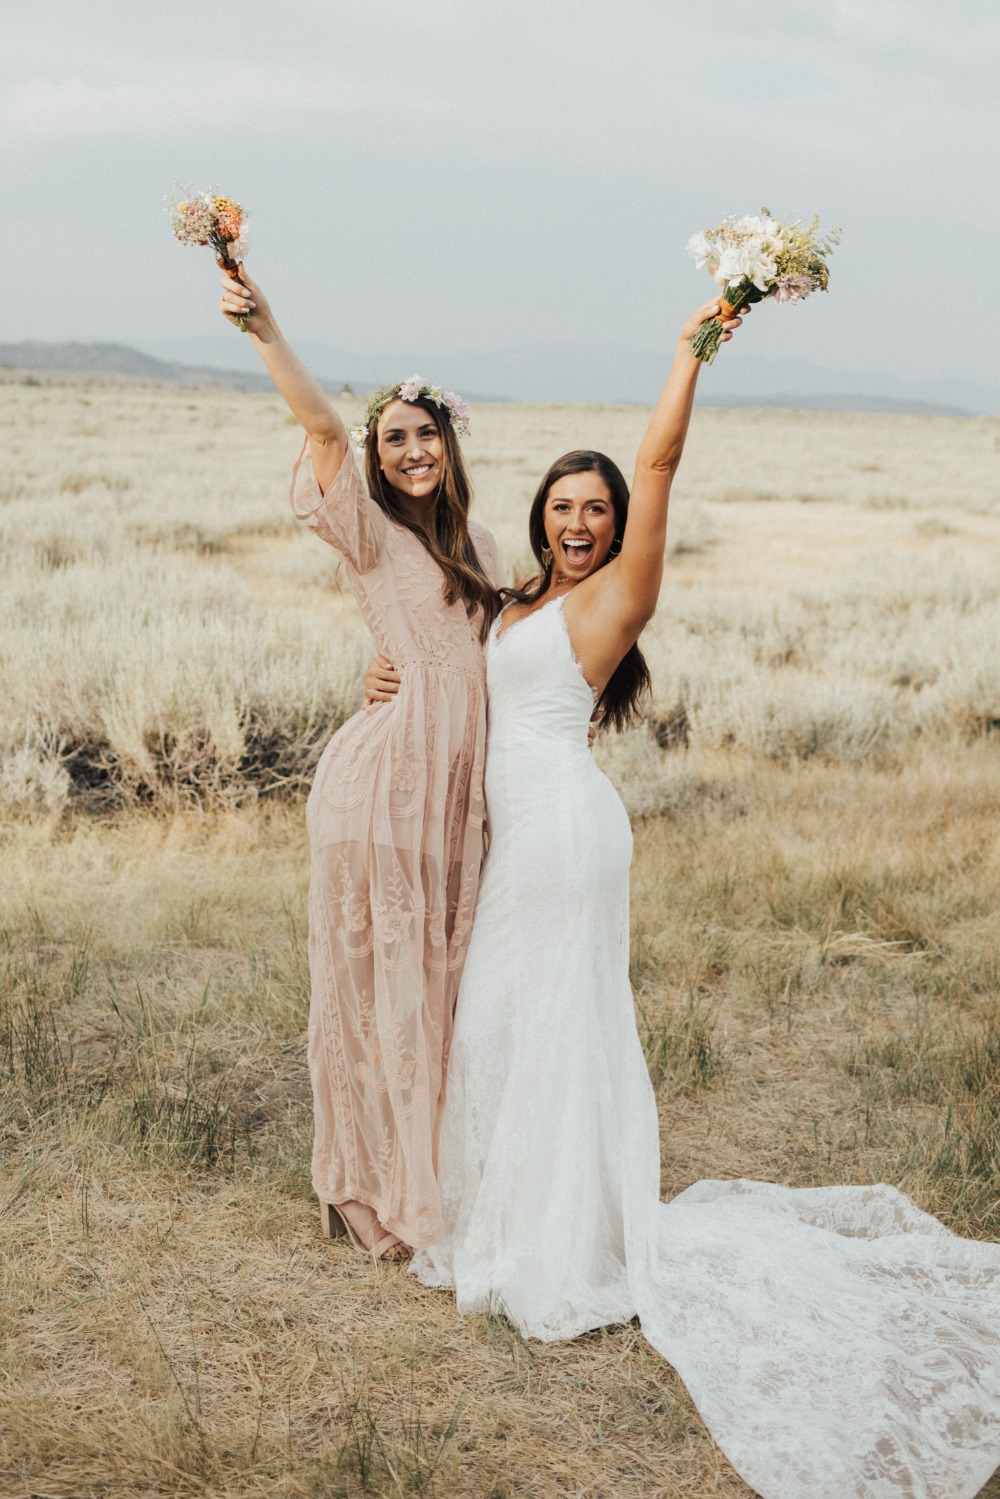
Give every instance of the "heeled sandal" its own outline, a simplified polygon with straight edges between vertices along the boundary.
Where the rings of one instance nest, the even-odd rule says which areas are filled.
[[[349,1245],[366,1259],[376,1258],[389,1263],[404,1263],[412,1257],[412,1250],[397,1236],[390,1233],[377,1240],[369,1247],[363,1243],[356,1231],[344,1215],[335,1205],[320,1201],[321,1232],[323,1236],[331,1238],[346,1236]]]

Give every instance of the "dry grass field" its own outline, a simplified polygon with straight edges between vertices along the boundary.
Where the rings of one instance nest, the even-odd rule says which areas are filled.
[[[448,1298],[319,1239],[308,1179],[309,1093],[304,1063],[306,854],[300,797],[318,746],[356,703],[367,643],[334,555],[291,523],[284,498],[297,436],[276,398],[222,392],[11,384],[0,387],[3,653],[0,657],[0,1143],[0,1496],[72,1499],[143,1496],[575,1496],[671,1499],[750,1495],[710,1442],[681,1384],[630,1325],[555,1346],[525,1344],[501,1317],[458,1318]],[[646,639],[656,684],[647,727],[598,751],[635,816],[633,971],[640,1025],[660,1105],[665,1196],[704,1176],[744,1175],[800,1184],[890,1180],[964,1235],[1000,1239],[1000,423],[765,412],[698,412],[677,488],[663,606]],[[495,528],[511,571],[523,562],[526,504],[547,461],[570,446],[603,446],[627,466],[644,418],[635,409],[494,407],[478,411],[469,450],[481,518]]]

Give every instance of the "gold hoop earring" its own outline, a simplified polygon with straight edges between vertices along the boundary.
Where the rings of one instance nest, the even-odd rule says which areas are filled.
[[[622,547],[622,542],[620,538],[615,537],[609,549],[609,557],[614,558],[620,554]]]

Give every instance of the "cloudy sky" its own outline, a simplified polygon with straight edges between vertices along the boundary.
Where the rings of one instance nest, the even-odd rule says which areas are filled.
[[[997,92],[1000,33],[996,0],[762,0],[698,5],[692,0],[283,0],[175,0],[156,8],[126,0],[4,0],[0,98],[3,286],[0,339],[160,340],[217,331],[215,274],[209,253],[175,245],[160,204],[176,179],[220,187],[251,207],[254,245],[250,268],[267,287],[289,334],[368,352],[423,348],[446,352],[527,343],[608,343],[669,348],[677,322],[712,290],[684,254],[687,237],[733,211],[815,212],[844,230],[829,295],[797,308],[762,308],[746,334],[760,354],[809,356],[827,365],[996,380],[996,337],[987,303],[1000,231]]]

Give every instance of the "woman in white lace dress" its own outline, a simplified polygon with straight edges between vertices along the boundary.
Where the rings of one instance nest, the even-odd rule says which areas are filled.
[[[797,1190],[747,1181],[703,1181],[668,1204],[660,1203],[657,1117],[628,984],[628,880],[632,838],[624,808],[587,750],[587,724],[597,698],[618,724],[627,718],[644,675],[635,642],[658,602],[670,488],[683,448],[699,366],[685,340],[713,309],[704,307],[682,330],[671,374],[638,453],[631,497],[613,464],[598,454],[570,454],[549,470],[532,511],[531,535],[541,574],[495,620],[486,649],[489,708],[486,790],[491,839],[461,988],[447,1081],[438,1173],[447,1233],[413,1258],[412,1270],[425,1284],[453,1287],[461,1312],[501,1307],[525,1336],[559,1340],[638,1315],[645,1337],[678,1369],[715,1439],[747,1482],[769,1499],[970,1499],[1000,1462],[1000,1246],[958,1239],[889,1186]]]

